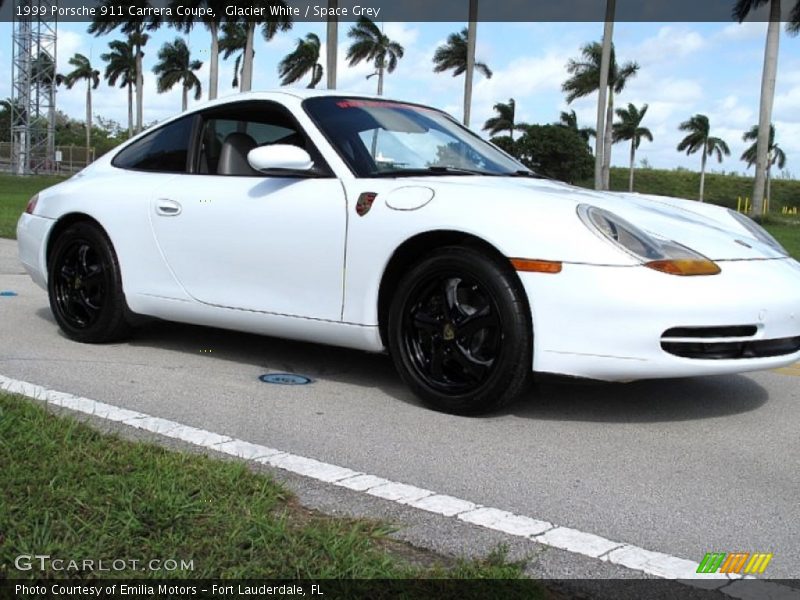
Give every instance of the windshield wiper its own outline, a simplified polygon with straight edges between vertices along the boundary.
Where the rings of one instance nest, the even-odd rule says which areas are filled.
[[[430,166],[432,167],[405,169],[394,169],[386,171],[382,171],[371,174],[370,177],[379,178],[384,177],[388,178],[410,176],[427,176],[452,175],[463,176],[467,175],[480,176],[497,176],[501,174],[491,172],[446,166]]]

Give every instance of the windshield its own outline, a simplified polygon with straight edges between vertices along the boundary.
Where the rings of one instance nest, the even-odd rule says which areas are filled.
[[[530,175],[528,169],[459,124],[446,114],[433,109],[392,101],[336,97],[315,97],[304,101],[303,106],[344,160],[358,177],[429,175]]]

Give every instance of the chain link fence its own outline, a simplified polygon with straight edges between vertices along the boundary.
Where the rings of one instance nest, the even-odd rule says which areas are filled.
[[[71,146],[55,146],[54,157],[35,161],[39,166],[34,170],[38,174],[69,174],[77,172],[95,160],[95,148],[70,145]],[[12,164],[12,142],[0,142],[0,172],[16,172],[16,166]]]

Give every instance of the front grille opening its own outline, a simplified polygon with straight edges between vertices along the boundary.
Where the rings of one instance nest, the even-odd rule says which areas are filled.
[[[669,329],[663,333],[663,338],[714,338],[737,337],[753,337],[757,332],[757,325],[738,325],[736,326],[694,327],[677,327]]]
[[[727,342],[668,342],[662,341],[661,346],[664,351],[677,356],[686,358],[719,360],[728,359],[746,359],[772,357],[787,355],[800,351],[800,336],[795,337],[766,340]]]

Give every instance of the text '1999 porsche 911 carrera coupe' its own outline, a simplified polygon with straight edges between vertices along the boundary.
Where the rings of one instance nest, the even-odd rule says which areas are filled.
[[[729,373],[778,367],[800,360],[800,265],[755,221],[725,208],[674,198],[592,191],[542,178],[439,110],[410,103],[330,92],[283,90],[239,95],[205,104],[141,133],[68,180],[34,195],[18,224],[19,254],[33,280],[47,290],[55,320],[68,337],[80,342],[99,343],[123,339],[137,315],[380,352],[388,350],[402,378],[419,397],[436,409],[465,414],[491,410],[517,398],[534,372],[613,381]]]

